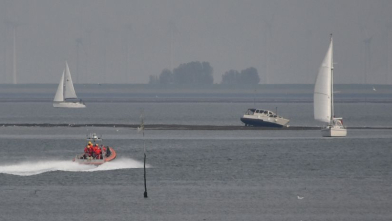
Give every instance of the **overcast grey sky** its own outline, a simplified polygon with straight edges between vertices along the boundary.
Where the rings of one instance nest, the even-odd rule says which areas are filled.
[[[0,0],[0,83],[12,83],[13,33],[16,24],[17,83],[58,83],[67,59],[75,83],[147,83],[150,75],[159,75],[164,68],[172,69],[183,63],[194,61],[208,61],[214,69],[214,82],[220,83],[222,74],[231,69],[240,71],[251,66],[258,69],[262,83],[303,83],[310,84],[315,82],[316,74],[328,47],[330,32],[334,38],[335,82],[344,83],[392,84],[392,0],[273,0],[109,0]]]

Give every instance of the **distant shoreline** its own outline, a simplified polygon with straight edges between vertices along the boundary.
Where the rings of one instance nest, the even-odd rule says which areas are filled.
[[[257,98],[259,99],[228,97],[229,98],[221,97],[180,97],[176,98],[160,97],[137,97],[133,98],[93,98],[83,99],[83,102],[87,104],[92,103],[159,103],[246,103],[250,103],[260,105],[263,103],[313,103],[313,99],[309,98],[297,99],[299,98]],[[392,97],[376,98],[348,98],[344,99],[340,98],[335,99],[335,103],[392,103]],[[0,98],[0,103],[22,103],[26,102],[43,103],[48,103],[48,105],[52,106],[53,99],[43,98]]]
[[[163,103],[167,102],[178,103],[184,102],[193,103],[207,103],[211,102],[218,103],[260,103],[264,102],[275,103],[308,103],[313,102],[313,97],[314,85],[310,84],[294,84],[290,85],[284,84],[233,85],[223,85],[219,84],[209,85],[169,85],[127,84],[110,85],[90,84],[80,85],[76,84],[75,86],[79,98],[83,100],[86,104],[91,103],[98,103],[102,102],[107,103]],[[333,86],[335,90],[334,97],[336,103],[392,103],[392,85],[353,85],[337,84]],[[57,84],[28,84],[8,85],[0,84],[0,103],[15,102],[52,102],[57,88]]]
[[[145,125],[145,130],[320,130],[322,127],[300,126],[294,126],[278,128],[266,127],[256,127],[234,126],[230,126],[208,125],[190,125],[168,124],[151,124],[149,125]],[[60,124],[38,123],[18,123],[14,124],[10,123],[0,124],[0,126],[5,127],[98,127],[129,128],[136,129],[141,125],[137,124]],[[347,129],[386,129],[390,130],[392,127],[369,127],[365,126],[363,127],[347,127]]]

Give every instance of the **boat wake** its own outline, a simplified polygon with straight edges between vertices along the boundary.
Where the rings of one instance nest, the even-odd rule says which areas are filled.
[[[74,162],[70,161],[49,161],[27,162],[22,162],[14,164],[6,165],[0,165],[0,173],[7,174],[22,176],[29,176],[36,175],[48,172],[56,171],[77,172],[88,172],[103,171],[124,169],[143,168],[143,162],[128,158],[119,158],[111,162],[107,162],[99,166],[78,164]],[[146,164],[147,169],[152,166]]]

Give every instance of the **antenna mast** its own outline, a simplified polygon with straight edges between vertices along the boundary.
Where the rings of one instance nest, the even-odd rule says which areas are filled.
[[[17,76],[16,67],[16,24],[14,24],[13,27],[13,84],[17,84],[17,78],[16,74]]]
[[[144,154],[144,185],[145,189],[144,194],[144,198],[148,198],[147,192],[146,179],[146,150],[145,146],[144,131],[144,121],[143,110],[142,113],[140,117],[141,119],[141,124],[139,128],[138,127],[138,131],[142,131],[143,137]]]

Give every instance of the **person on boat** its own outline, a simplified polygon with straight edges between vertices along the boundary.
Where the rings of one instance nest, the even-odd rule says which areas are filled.
[[[88,144],[84,149],[84,153],[82,157],[80,158],[82,159],[86,159],[88,155]]]
[[[101,145],[102,153],[103,156],[104,154],[107,158],[108,155],[107,154],[107,148],[103,145]]]
[[[92,143],[90,141],[84,149],[84,153],[83,158],[86,159],[87,157],[91,157],[91,152],[92,148],[91,150]]]
[[[90,158],[94,157],[94,152],[93,145],[90,141],[89,146],[89,150],[88,148],[89,152],[89,156]]]
[[[97,159],[98,159],[99,155],[101,151],[98,149],[100,149],[98,145],[99,144],[95,144],[93,147],[94,158]]]
[[[111,154],[110,147],[108,146],[107,148],[106,157],[109,157]]]
[[[102,154],[101,147],[100,149],[97,145],[95,149],[96,159],[102,159],[101,152]]]
[[[94,160],[96,157],[96,153],[95,155],[96,150],[95,149],[95,145],[91,145],[92,158],[93,156]]]

